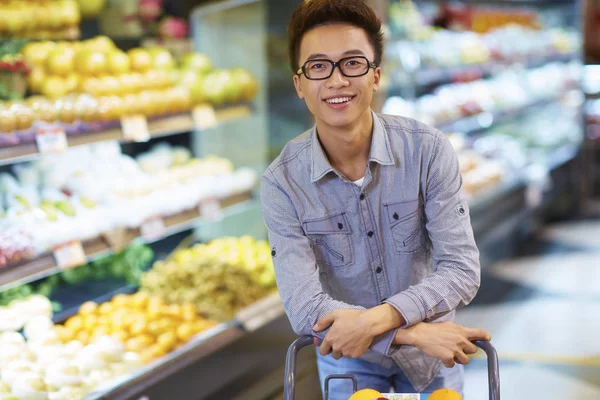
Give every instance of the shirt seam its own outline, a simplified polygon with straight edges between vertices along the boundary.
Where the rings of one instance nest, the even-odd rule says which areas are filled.
[[[294,161],[298,158],[299,154],[300,153],[306,149],[307,147],[311,145],[310,141],[306,142],[308,143],[303,144],[301,148],[299,148],[296,152],[289,156],[284,159],[280,159],[276,164],[268,167],[268,169],[274,176],[276,170],[286,164]]]

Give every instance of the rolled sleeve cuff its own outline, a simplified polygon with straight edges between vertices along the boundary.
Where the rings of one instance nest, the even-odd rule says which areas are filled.
[[[406,293],[402,292],[390,297],[383,302],[392,305],[401,314],[406,322],[407,323],[400,328],[405,328],[415,324],[423,320],[424,318],[422,307],[419,304],[413,297]]]
[[[386,356],[390,356],[394,354],[399,350],[399,346],[393,344],[393,339],[395,338],[398,328],[393,330],[385,333],[375,337],[370,347],[371,350],[378,353]]]

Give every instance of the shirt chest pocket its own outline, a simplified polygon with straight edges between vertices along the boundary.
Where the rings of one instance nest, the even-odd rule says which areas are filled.
[[[418,200],[409,201],[394,203],[388,203],[384,205],[384,213],[388,223],[391,232],[395,250],[396,253],[400,254],[413,252],[419,250],[424,246],[425,234],[423,219],[422,203]]]
[[[324,264],[333,267],[343,267],[353,264],[353,254],[351,244],[351,230],[345,213],[342,213],[322,218],[311,220],[307,220],[303,222],[303,227],[307,236],[311,240],[316,259],[318,264]]]

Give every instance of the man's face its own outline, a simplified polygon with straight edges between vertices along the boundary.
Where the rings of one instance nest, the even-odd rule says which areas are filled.
[[[345,77],[337,66],[328,79],[320,80],[309,80],[303,75],[294,75],[294,83],[298,96],[305,100],[306,104],[318,123],[338,128],[344,128],[352,125],[369,110],[374,92],[378,89],[381,73],[380,68],[370,69],[365,75],[357,77]],[[366,32],[362,29],[348,24],[333,24],[315,28],[305,33],[300,44],[299,63],[300,68],[309,58],[326,59],[336,62],[342,58],[353,56],[365,56],[370,62],[374,62],[374,50],[369,42]],[[339,103],[342,98],[350,99]],[[331,100],[338,99],[336,103]]]

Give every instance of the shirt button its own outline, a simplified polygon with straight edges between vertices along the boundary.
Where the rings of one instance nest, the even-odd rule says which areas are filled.
[[[381,273],[382,272],[382,268],[381,267],[377,267],[376,270],[377,273]]]
[[[370,237],[372,237],[374,234],[374,232],[372,231],[370,231],[366,234]]]
[[[364,200],[365,198],[365,196],[362,192],[359,197],[361,199],[359,200]]]

